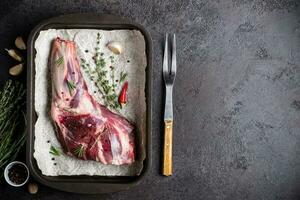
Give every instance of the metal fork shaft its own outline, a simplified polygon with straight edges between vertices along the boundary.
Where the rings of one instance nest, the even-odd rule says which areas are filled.
[[[164,116],[164,120],[173,120],[173,100],[172,102],[173,85],[166,85],[166,90],[165,107]]]

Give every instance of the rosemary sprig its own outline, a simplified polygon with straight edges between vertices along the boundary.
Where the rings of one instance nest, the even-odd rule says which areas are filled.
[[[70,94],[71,96],[73,92],[76,88],[76,87],[75,83],[71,80],[66,80],[67,86]]]
[[[60,156],[61,154],[59,150],[60,149],[58,149],[55,147],[51,145],[49,153],[55,156]]]
[[[55,63],[58,67],[63,64],[64,60],[64,57],[62,56],[56,60]]]
[[[84,146],[80,144],[77,148],[73,151],[76,156],[80,158],[83,157],[85,151]]]

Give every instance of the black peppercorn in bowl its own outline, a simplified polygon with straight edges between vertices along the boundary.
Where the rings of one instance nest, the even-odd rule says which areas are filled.
[[[6,182],[10,185],[15,187],[19,187],[25,185],[29,178],[29,171],[27,167],[23,162],[17,161],[13,161],[7,165],[4,171],[4,175]]]

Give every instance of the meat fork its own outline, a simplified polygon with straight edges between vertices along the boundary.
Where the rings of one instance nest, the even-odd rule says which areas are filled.
[[[176,41],[175,34],[172,35],[171,61],[171,65],[168,64],[169,60],[169,43],[168,34],[166,34],[165,41],[164,53],[163,64],[163,75],[165,84],[166,92],[165,100],[164,123],[164,139],[163,162],[163,175],[168,176],[172,175],[172,150],[173,130],[173,105],[172,98],[173,86],[176,74]]]

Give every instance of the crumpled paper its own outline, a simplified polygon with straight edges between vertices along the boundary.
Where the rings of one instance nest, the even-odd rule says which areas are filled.
[[[93,175],[116,176],[131,176],[139,174],[143,167],[143,161],[145,157],[145,141],[144,141],[146,129],[146,117],[145,82],[146,76],[145,71],[147,63],[145,49],[145,41],[143,36],[140,31],[134,30],[112,30],[112,31],[88,29],[62,29],[58,30],[52,29],[41,31],[35,42],[36,55],[35,60],[35,109],[38,116],[35,126],[34,157],[42,174],[50,176],[67,175]],[[76,42],[78,56],[88,61],[92,68],[93,64],[92,58],[96,43],[97,33],[101,35],[100,49],[108,61],[112,54],[115,58],[115,64],[116,74],[119,74],[121,70],[126,70],[128,74],[129,89],[128,92],[128,104],[121,110],[120,114],[124,116],[135,124],[138,136],[138,144],[136,145],[139,156],[137,161],[131,165],[124,165],[120,166],[112,165],[105,165],[95,161],[85,161],[68,156],[63,153],[59,156],[54,156],[49,153],[51,145],[63,151],[56,137],[53,125],[50,117],[51,83],[50,71],[48,63],[52,40],[58,37],[68,40],[72,40]],[[121,43],[124,48],[124,52],[119,55],[114,55],[106,46],[109,41],[117,41]],[[101,96],[93,92],[96,86],[91,82],[83,70],[82,72],[90,92],[98,102],[102,102]]]

